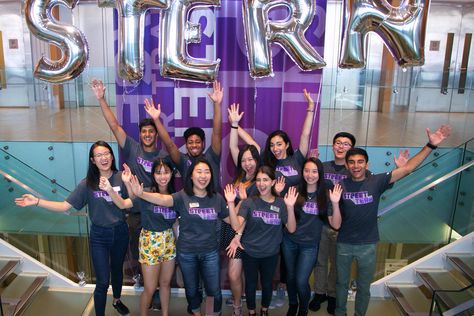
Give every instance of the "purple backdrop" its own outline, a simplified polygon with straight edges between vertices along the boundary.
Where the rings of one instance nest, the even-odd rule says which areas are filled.
[[[306,102],[302,92],[304,87],[311,92],[314,100],[319,106],[322,71],[302,72],[280,46],[272,45],[274,77],[256,79],[250,78],[244,36],[241,0],[221,0],[221,7],[194,10],[190,20],[201,24],[201,43],[188,45],[188,51],[191,56],[212,60],[220,57],[221,61],[218,78],[224,88],[223,119],[222,183],[227,183],[233,174],[235,168],[229,156],[228,145],[229,127],[227,123],[227,108],[232,102],[240,103],[241,110],[245,112],[241,125],[247,129],[263,147],[267,134],[276,129],[283,129],[289,133],[295,148],[299,143],[299,137],[306,112]],[[138,84],[133,84],[116,77],[116,89],[117,115],[127,133],[138,139],[138,123],[146,114],[143,108],[145,98],[153,98],[155,103],[161,103],[163,122],[179,147],[185,143],[181,135],[188,126],[200,126],[206,131],[207,139],[210,139],[212,123],[212,103],[208,100],[207,93],[211,91],[213,85],[166,79],[160,76],[158,51],[159,35],[159,10],[149,10],[146,18],[145,41],[145,65],[143,78]],[[323,55],[325,28],[326,2],[316,3],[316,15],[305,36],[322,57]],[[319,124],[319,107],[317,108],[310,145],[312,149],[316,147]],[[273,10],[270,18],[282,18],[286,14]],[[115,30],[117,30],[117,16],[115,12]]]

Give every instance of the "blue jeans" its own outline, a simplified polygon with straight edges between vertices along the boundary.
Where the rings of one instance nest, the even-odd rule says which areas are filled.
[[[181,271],[182,271],[186,297],[192,311],[195,312],[200,310],[201,300],[201,295],[199,289],[200,274],[203,281],[206,294],[207,297],[214,297],[214,313],[221,313],[222,298],[220,286],[220,273],[219,254],[218,250],[213,250],[209,252],[200,254],[194,253],[185,253],[178,251],[177,258]]]
[[[123,265],[126,252],[128,248],[129,236],[128,225],[124,222],[114,227],[103,227],[92,224],[90,232],[90,248],[93,266],[95,271],[96,279],[96,286],[94,292],[94,300],[95,312],[97,316],[101,316],[105,314],[105,309],[109,280],[111,279],[113,294],[113,298],[120,298],[121,294],[123,277]]]
[[[307,310],[311,294],[311,289],[309,283],[309,278],[317,259],[318,249],[318,245],[305,245],[294,242],[284,234],[282,246],[284,260],[285,260],[287,272],[287,288],[289,299],[289,303],[294,305],[299,304],[301,310]]]
[[[375,272],[376,258],[376,244],[347,244],[337,242],[336,269],[337,273],[336,290],[336,307],[335,316],[344,316],[347,312],[346,307],[348,290],[351,274],[351,266],[354,259],[357,261],[357,277],[356,281],[357,287],[355,302],[355,316],[361,316],[365,315],[367,310],[370,299],[370,286]]]

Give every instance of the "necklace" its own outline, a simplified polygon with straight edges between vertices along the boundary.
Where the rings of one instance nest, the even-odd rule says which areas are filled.
[[[314,192],[310,192],[312,193],[308,192],[307,194],[308,200],[311,200],[315,198],[316,196],[316,191]]]

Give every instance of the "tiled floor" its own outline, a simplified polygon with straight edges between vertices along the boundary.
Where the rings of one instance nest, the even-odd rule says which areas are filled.
[[[395,112],[389,113],[365,112],[354,110],[336,110],[322,110],[320,123],[319,144],[327,144],[332,142],[332,138],[335,133],[343,130],[353,133],[356,137],[359,146],[420,146],[426,142],[425,127],[436,129],[440,124],[447,123],[453,126],[452,136],[443,145],[448,146],[456,146],[474,137],[474,113],[424,113]],[[115,140],[106,123],[98,107],[87,107],[75,109],[56,110],[45,107],[27,108],[0,108],[0,140],[7,141],[95,141],[99,139],[110,141]]]

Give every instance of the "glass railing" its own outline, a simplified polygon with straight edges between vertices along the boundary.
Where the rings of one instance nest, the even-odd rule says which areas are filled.
[[[472,188],[474,184],[474,141],[472,140],[449,152],[417,170],[398,183],[390,190],[385,193],[386,198],[381,204],[379,222],[380,241],[378,248],[377,270],[376,275],[377,279],[436,250],[474,230],[474,221],[472,217],[474,202],[474,195]]]
[[[86,209],[78,212],[58,213],[49,211],[36,207],[19,207],[15,205],[14,199],[26,193],[30,193],[45,199],[58,201],[63,200],[68,196],[69,191],[10,154],[2,151],[3,159],[0,160],[0,173],[1,177],[0,188],[1,195],[0,204],[0,237],[24,252],[72,280],[78,280],[77,271],[84,271],[87,278],[92,277],[88,241],[88,219]]]

